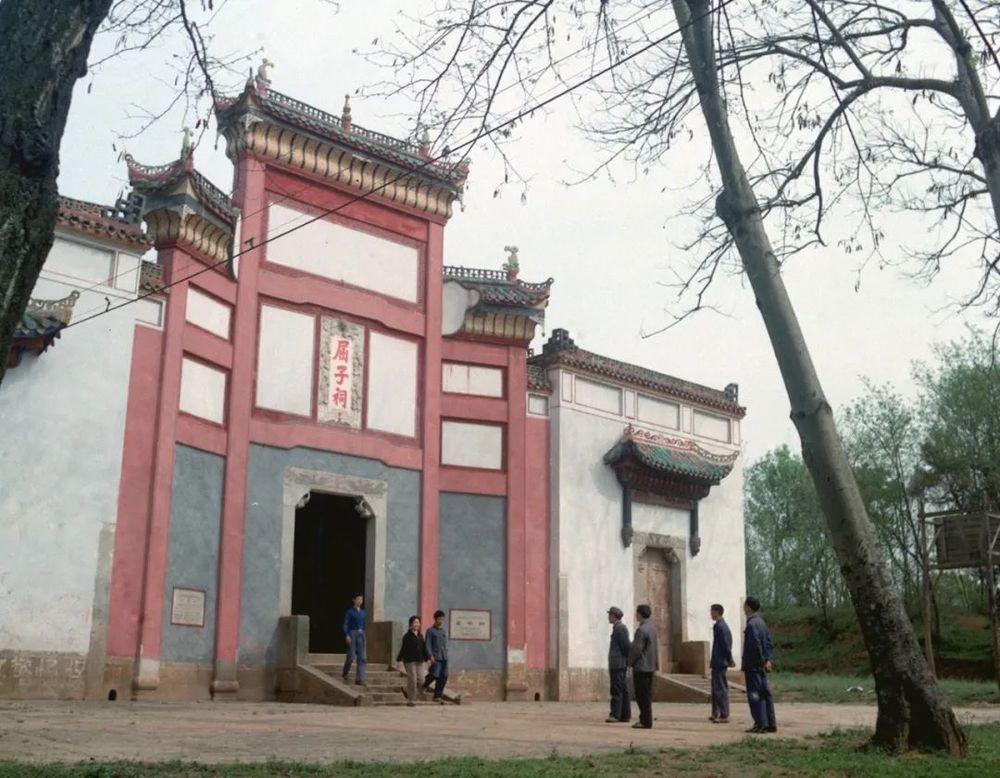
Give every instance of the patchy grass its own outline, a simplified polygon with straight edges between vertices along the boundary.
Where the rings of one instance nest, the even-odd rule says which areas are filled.
[[[777,702],[864,703],[875,704],[874,683],[870,675],[855,676],[777,672],[769,677]],[[1000,691],[994,681],[973,681],[957,679],[943,679],[939,682],[948,701],[954,705],[1000,704]],[[864,690],[858,693],[857,686]],[[853,687],[856,691],[847,691]]]
[[[860,730],[838,731],[800,742],[768,737],[747,738],[735,744],[700,750],[639,751],[631,748],[622,753],[580,758],[552,756],[546,759],[488,761],[466,758],[399,764],[348,762],[324,765],[270,762],[254,764],[200,765],[185,763],[80,763],[73,765],[33,765],[0,762],[0,778],[290,778],[294,776],[313,776],[317,778],[366,778],[419,775],[423,778],[563,778],[578,776],[651,778],[655,776],[790,776],[809,775],[862,777],[867,776],[947,778],[970,778],[993,774],[1000,763],[1000,725],[981,725],[969,728],[970,752],[968,759],[951,759],[937,755],[917,753],[894,757],[866,748],[867,733]]]

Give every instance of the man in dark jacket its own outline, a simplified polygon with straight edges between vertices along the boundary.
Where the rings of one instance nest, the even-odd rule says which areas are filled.
[[[640,604],[635,611],[639,623],[634,634],[628,662],[632,669],[636,700],[639,708],[639,721],[632,726],[637,729],[652,728],[652,689],[654,673],[659,670],[659,661],[656,630],[650,619],[652,610],[648,604]]]
[[[445,614],[443,610],[437,610],[434,614],[434,623],[427,631],[425,641],[433,661],[432,665],[425,679],[423,686],[424,691],[429,691],[432,684],[434,685],[433,699],[443,703],[443,694],[448,678],[448,654],[447,633],[444,628]]]
[[[609,622],[612,626],[608,662],[610,681],[610,713],[605,722],[609,723],[628,722],[630,718],[630,699],[626,682],[627,662],[631,646],[627,627],[622,623],[623,612],[617,607],[613,606],[607,611]]]
[[[731,653],[732,643],[731,632],[723,617],[724,607],[717,603],[711,606],[710,612],[713,623],[713,639],[710,663],[711,677],[712,713],[710,719],[713,723],[725,723],[729,721],[729,693],[727,675],[727,669],[736,666]]]
[[[777,731],[775,711],[772,697],[766,674],[772,671],[773,649],[767,626],[759,614],[760,602],[755,596],[746,597],[744,608],[747,618],[743,644],[742,665],[741,669],[745,673],[748,701],[754,725],[747,733],[773,733]]]

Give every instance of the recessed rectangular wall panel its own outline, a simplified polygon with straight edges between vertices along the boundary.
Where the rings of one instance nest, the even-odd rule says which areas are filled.
[[[576,382],[576,403],[609,413],[621,415],[622,411],[622,391],[616,387],[577,377]]]
[[[442,425],[441,464],[463,467],[498,470],[503,468],[503,430],[501,426],[452,421],[444,421]]]
[[[640,422],[656,425],[673,429],[679,429],[680,409],[677,404],[663,401],[639,394],[638,403],[637,417]]]
[[[261,306],[256,395],[257,407],[303,416],[311,416],[315,328],[315,321],[313,316],[270,306]]]
[[[724,442],[730,442],[730,423],[728,418],[700,411],[695,410],[693,414],[693,431],[695,435],[712,439]]]
[[[91,246],[57,236],[45,261],[44,269],[95,284],[108,285],[111,281],[114,263],[114,255],[112,251]]]
[[[416,432],[417,383],[418,369],[418,348],[416,342],[372,332],[369,337],[367,428],[414,438]]]
[[[229,340],[230,334],[230,328],[231,310],[230,306],[192,287],[188,289],[186,304],[186,321],[208,331],[221,338]]]
[[[548,416],[549,410],[549,399],[546,395],[528,394],[528,413],[533,415],[544,416]]]
[[[503,397],[503,381],[504,373],[502,369],[461,363],[447,363],[442,364],[442,388],[444,392],[492,397]]]
[[[181,383],[179,409],[186,413],[220,424],[225,422],[226,372],[214,368],[192,359],[185,357],[182,360]]]
[[[283,205],[271,204],[269,208],[269,236],[277,235],[294,227],[298,228],[267,245],[267,260],[271,262],[409,302],[418,301],[419,265],[419,252],[417,248],[334,222],[324,218],[310,221],[314,216]]]

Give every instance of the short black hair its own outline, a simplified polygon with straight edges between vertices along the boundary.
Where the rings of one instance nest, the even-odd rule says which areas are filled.
[[[419,621],[420,621],[420,617],[418,615],[414,615],[409,618],[408,624],[409,628],[413,626],[414,622]]]
[[[636,613],[644,619],[650,618],[651,614],[651,607],[647,604],[639,604],[636,609]]]
[[[761,606],[760,602],[758,598],[754,596],[748,596],[745,600],[745,605],[753,611],[755,612],[759,611]]]
[[[721,604],[715,603],[711,605],[710,610],[718,613],[722,616],[724,613],[724,608]]]
[[[446,613],[442,610],[438,610],[434,612],[433,617],[436,619],[440,617],[445,617]]]

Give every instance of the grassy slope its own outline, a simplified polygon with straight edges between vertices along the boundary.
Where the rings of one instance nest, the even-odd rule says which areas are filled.
[[[633,778],[672,775],[703,776],[795,776],[802,775],[849,776],[907,776],[945,778],[993,775],[1000,760],[1000,725],[986,725],[970,728],[970,755],[964,761],[922,754],[891,757],[864,749],[865,733],[857,731],[836,732],[805,742],[760,737],[725,746],[701,750],[627,751],[623,753],[581,758],[550,757],[546,759],[487,761],[466,758],[407,764],[376,764],[346,763],[323,765],[276,763],[221,765],[119,763],[33,766],[0,762],[0,778],[179,778],[281,778],[292,776],[370,778],[386,776],[419,776],[423,778],[565,778],[572,776],[629,776]]]

